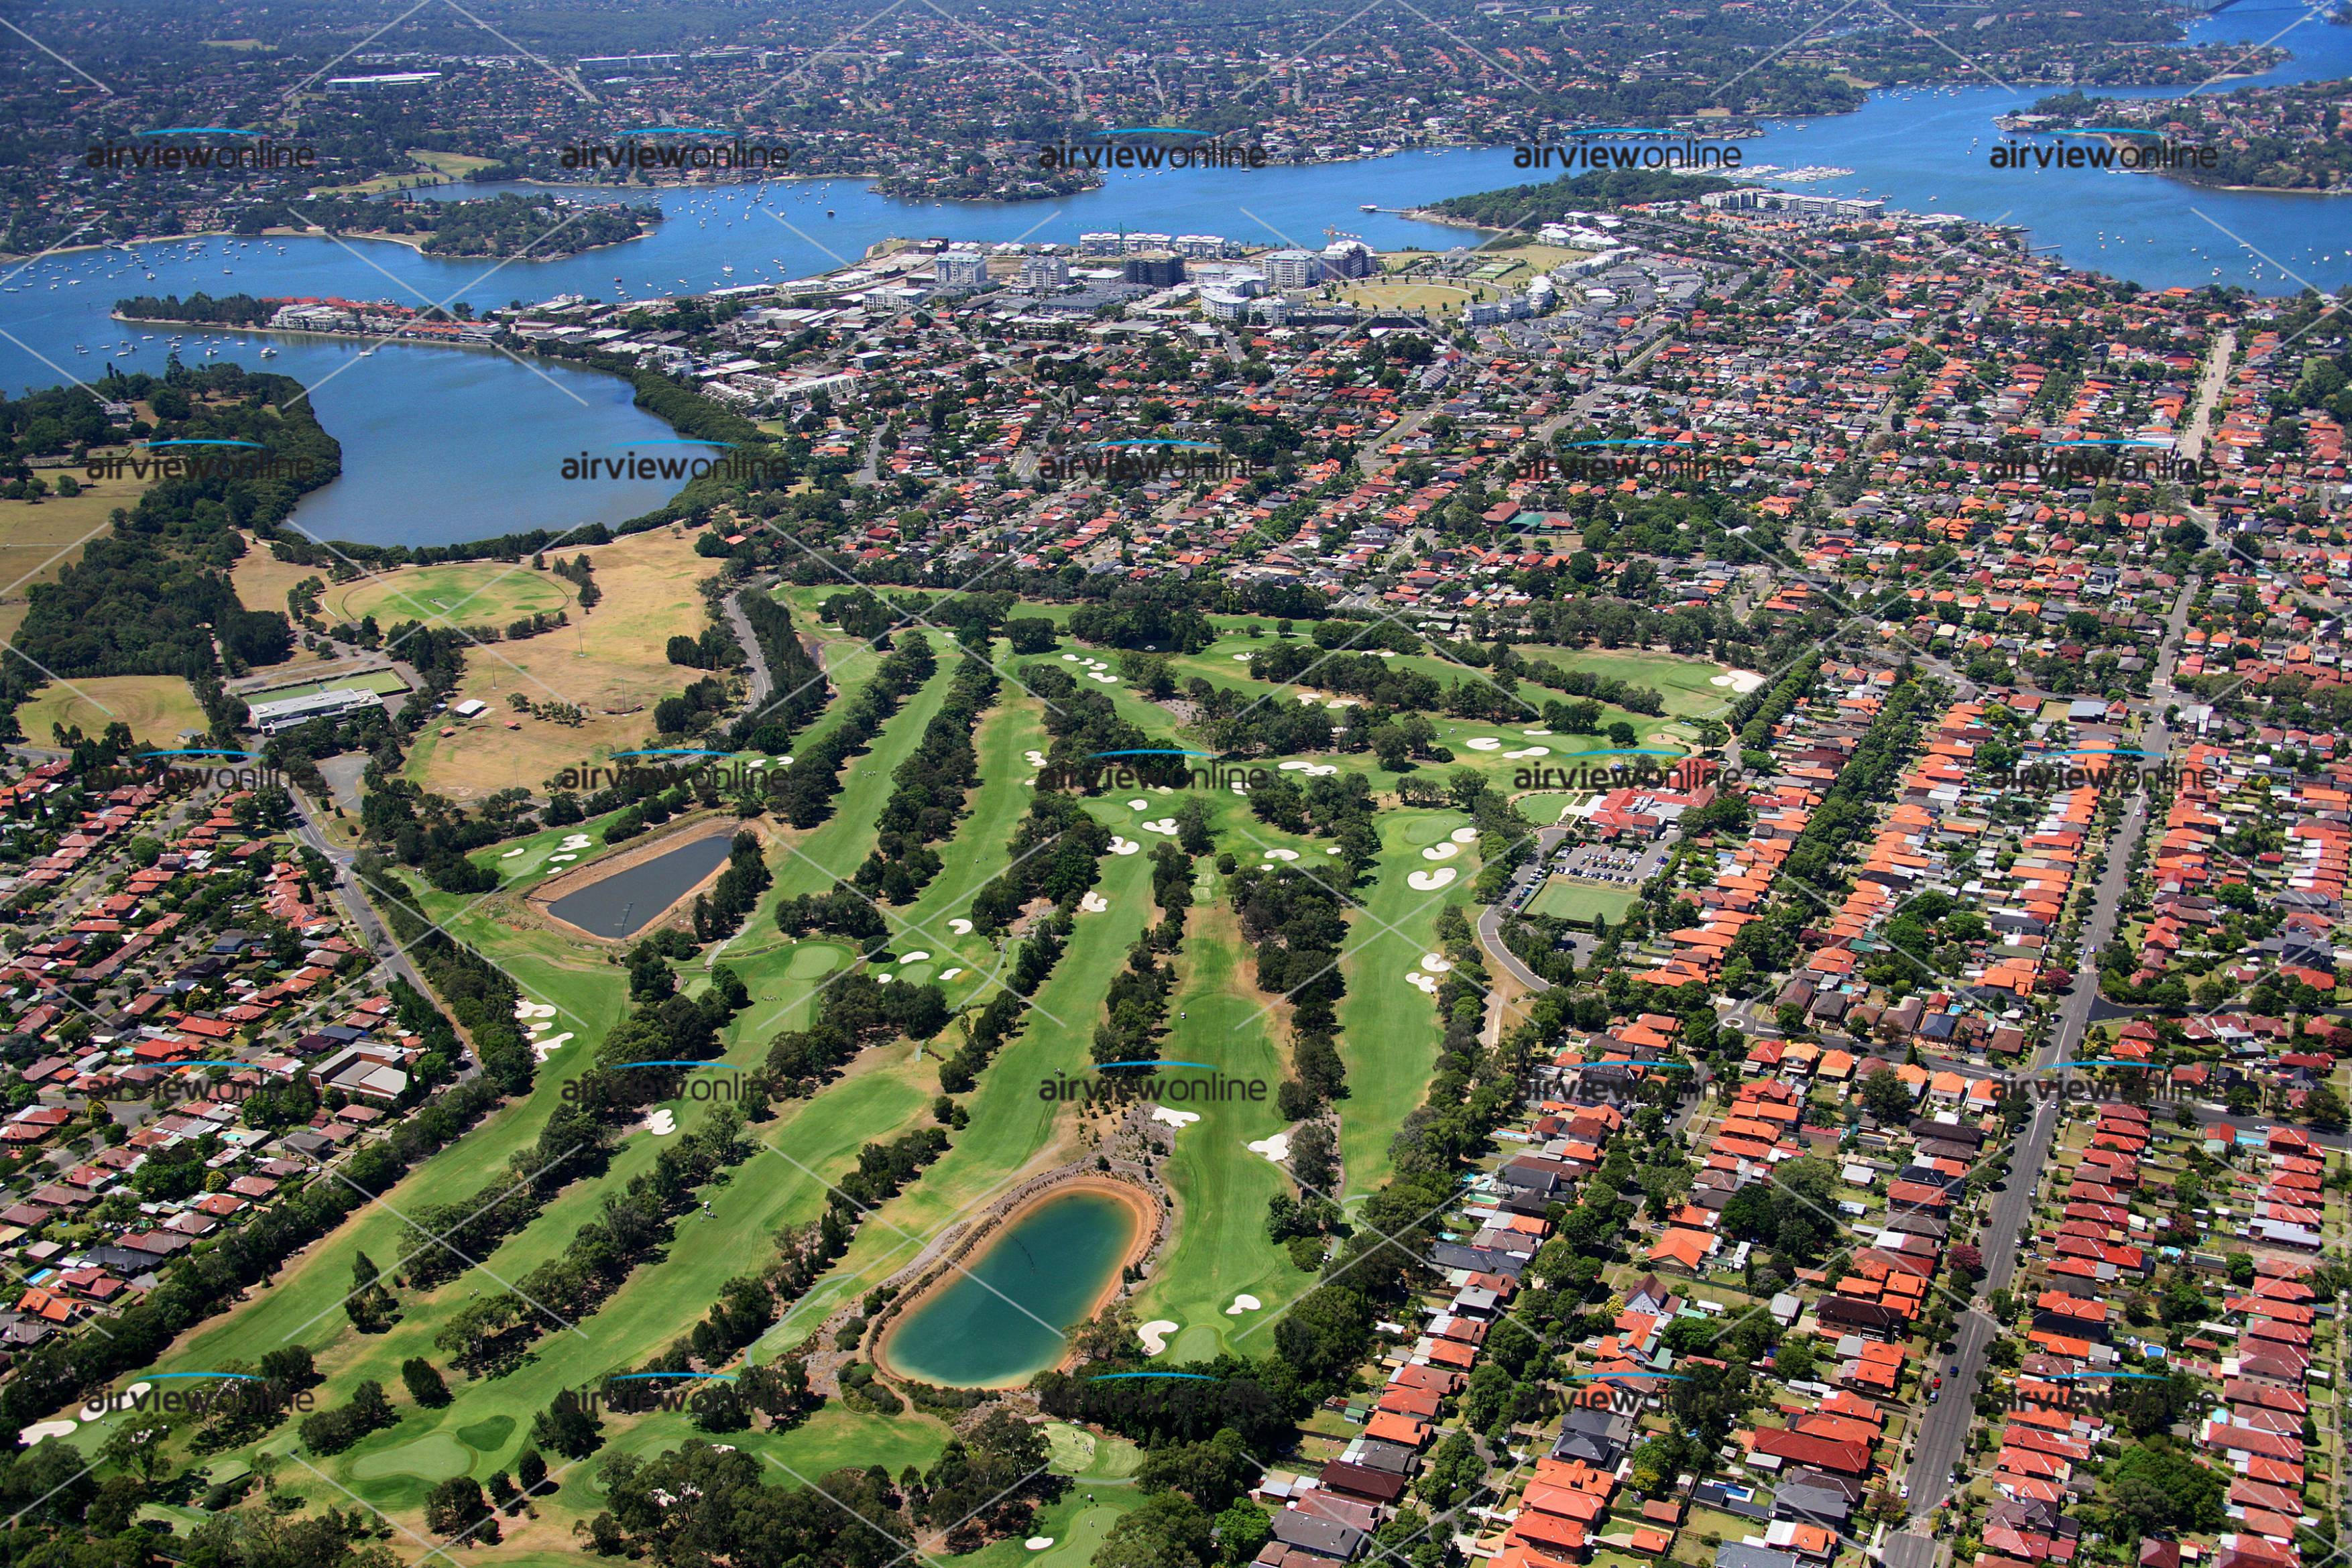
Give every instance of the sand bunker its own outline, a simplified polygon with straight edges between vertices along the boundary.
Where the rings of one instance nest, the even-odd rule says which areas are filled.
[[[1181,1326],[1171,1320],[1154,1320],[1137,1326],[1138,1336],[1148,1354],[1156,1355],[1166,1350],[1166,1336],[1175,1332]]]
[[[1421,967],[1433,974],[1442,974],[1451,970],[1454,967],[1452,961],[1436,953],[1429,953],[1423,955],[1421,960]]]
[[[1267,849],[1264,853],[1263,858],[1268,861],[1288,862],[1297,860],[1300,857],[1297,851],[1285,848]]]
[[[1432,861],[1444,861],[1453,858],[1461,852],[1461,846],[1448,841],[1440,842],[1423,849],[1421,852],[1423,858]]]
[[[890,972],[881,972],[875,977],[877,984],[885,985],[893,983],[895,977]]]
[[[550,857],[548,863],[552,864],[572,862],[578,859],[577,854],[559,853]]]
[[[901,956],[898,961],[903,965],[926,960],[931,956],[930,953],[925,950],[917,949]]]
[[[1137,853],[1142,847],[1139,842],[1128,840],[1123,837],[1116,836],[1111,841],[1108,847],[1111,853],[1123,856]]]
[[[1457,873],[1453,867],[1442,867],[1430,871],[1411,873],[1407,879],[1410,886],[1417,891],[1433,892],[1444,888],[1456,879]]]
[[[1548,728],[1538,727],[1522,730],[1523,736],[1529,737],[1546,737],[1554,733]]]
[[[1129,799],[1126,803],[1128,809],[1135,810],[1150,810],[1150,803],[1148,800],[1140,798]]]
[[[1519,760],[1550,755],[1549,747],[1539,745],[1509,751],[1503,754],[1507,759]]]
[[[1047,765],[1048,759],[1045,754],[1037,749],[1033,748],[1026,751],[1025,759],[1031,767],[1042,768]]]
[[[1328,855],[1338,855],[1342,852],[1341,848],[1338,846],[1332,846],[1327,848],[1325,852]]]
[[[1467,748],[1481,752],[1493,752],[1500,749],[1504,743],[1499,737],[1488,737],[1468,738],[1465,743]]]
[[[1288,771],[1305,771],[1314,765],[1304,760],[1291,759],[1277,764],[1278,770]]]
[[[1326,702],[1325,706],[1330,710],[1342,710],[1361,705],[1360,699],[1349,698],[1340,698]]]
[[[525,853],[527,849],[520,846],[504,852],[499,858],[503,859],[515,858]]]
[[[1245,795],[1248,791],[1246,784],[1242,782],[1235,782],[1231,785],[1232,792],[1237,795]]]
[[[1118,684],[1118,676],[1099,671],[1090,671],[1087,677],[1102,684]]]
[[[1254,654],[1250,653],[1238,653],[1230,656],[1235,662],[1248,663],[1254,658]]]
[[[1151,1113],[1151,1119],[1161,1122],[1179,1130],[1190,1124],[1201,1120],[1200,1113],[1178,1110],[1164,1106],[1158,1106]]]
[[[587,834],[568,834],[557,846],[560,850],[570,851],[583,850],[591,846],[592,841]]]
[[[1277,1164],[1287,1159],[1291,1134],[1286,1130],[1264,1139],[1247,1142],[1244,1147]]]
[[[1163,835],[1173,835],[1177,831],[1177,825],[1173,818],[1163,818],[1158,820],[1147,821],[1140,824],[1141,830]]]
[[[1478,831],[1474,827],[1465,826],[1453,831],[1449,836],[1453,842],[1465,845],[1475,843],[1478,837]]]
[[[1079,906],[1081,911],[1087,913],[1105,913],[1109,909],[1109,904],[1097,893],[1090,891],[1082,895]]]
[[[514,1009],[514,1016],[519,1019],[552,1019],[558,1010],[551,1005],[533,1002],[519,997]]]
[[[672,1111],[667,1107],[656,1107],[638,1124],[641,1129],[657,1136],[672,1135],[677,1130],[676,1119]]]
[[[969,936],[973,929],[973,923],[967,918],[956,917],[947,921],[951,932],[959,936]]]
[[[1079,663],[1083,662],[1078,654],[1071,653],[1064,653],[1059,656],[1063,662]]]
[[[74,1418],[58,1418],[31,1425],[20,1429],[19,1440],[27,1447],[34,1446],[50,1437],[64,1437],[74,1431],[79,1424]]]
[[[1408,983],[1428,994],[1434,995],[1438,987],[1438,983],[1435,977],[1417,970],[1408,972],[1405,977]]]
[[[1297,700],[1303,706],[1312,706],[1323,700],[1320,694],[1310,692],[1297,693]]]
[[[1307,775],[1310,777],[1330,776],[1338,773],[1339,769],[1338,765],[1311,765],[1305,769]]]
[[[960,967],[949,968],[941,973],[938,977],[942,982],[953,980],[961,976],[965,971]]]
[[[1025,1549],[1033,1552],[1049,1549],[1055,1542],[1055,1537],[1033,1536],[1024,1541]]]
[[[1729,685],[1736,693],[1743,695],[1758,690],[1765,682],[1765,677],[1761,674],[1742,670],[1734,670],[1729,673]]]
[[[1233,1303],[1225,1309],[1225,1314],[1237,1316],[1244,1312],[1260,1310],[1262,1303],[1255,1295],[1244,1292],[1236,1295]]]

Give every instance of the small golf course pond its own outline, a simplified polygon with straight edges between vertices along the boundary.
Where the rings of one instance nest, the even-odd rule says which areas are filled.
[[[985,1242],[979,1253],[896,1322],[887,1333],[883,1358],[890,1370],[910,1378],[949,1386],[988,1386],[1015,1383],[1062,1360],[1069,1346],[1060,1332],[1089,1316],[1112,1287],[1139,1235],[1143,1215],[1139,1204],[1092,1186],[1054,1193],[1013,1218]]]
[[[625,938],[646,926],[728,858],[731,835],[723,831],[682,844],[651,859],[614,873],[546,906],[552,916],[599,937]]]

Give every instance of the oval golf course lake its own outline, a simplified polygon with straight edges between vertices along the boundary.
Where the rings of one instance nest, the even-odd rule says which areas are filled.
[[[1069,1346],[1060,1332],[1086,1318],[1115,1281],[1138,1235],[1141,1215],[1135,1203],[1096,1187],[1083,1187],[1046,1197],[991,1237],[979,1255],[898,1320],[887,1333],[884,1358],[891,1370],[910,1378],[950,1387],[1013,1384],[1060,1361]]]
[[[732,834],[724,831],[682,844],[641,863],[615,873],[551,903],[546,908],[555,917],[599,937],[625,938],[643,928],[728,859]]]

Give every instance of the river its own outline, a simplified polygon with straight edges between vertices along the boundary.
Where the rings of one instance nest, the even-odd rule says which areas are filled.
[[[1317,165],[1116,174],[1100,189],[1045,204],[919,202],[878,196],[858,179],[797,180],[660,192],[667,222],[643,239],[550,262],[432,258],[399,244],[308,237],[172,241],[43,257],[0,282],[0,387],[97,381],[107,366],[160,371],[170,335],[107,319],[112,301],[129,293],[322,295],[486,307],[572,292],[606,299],[803,277],[853,260],[887,235],[1075,242],[1084,231],[1139,229],[1320,247],[1329,228],[1384,247],[1467,246],[1466,231],[1404,218],[1399,209],[1528,180],[1507,148],[1443,150]],[[279,336],[267,362],[251,334],[188,331],[181,353],[192,364],[215,355],[308,382],[321,421],[343,442],[343,476],[303,500],[295,525],[317,538],[379,544],[446,544],[528,528],[617,522],[662,504],[668,487],[652,482],[559,482],[562,459],[582,451],[614,455],[673,434],[631,404],[629,388],[610,375],[511,360],[494,350],[386,344],[363,356],[359,344]],[[1885,197],[1898,208],[2022,225],[2065,260],[2158,287],[2218,282],[2290,293],[2302,278],[2328,290],[2352,282],[2352,200],[2196,189],[2153,176],[2083,171],[1993,171],[1987,161],[1994,114],[2025,107],[2051,89],[1985,86],[1875,93],[1858,113],[1776,124],[1740,144],[1745,163],[1847,166],[1853,174],[1791,188]],[[2269,4],[2250,4],[2193,25],[2199,42],[2277,40],[2297,54],[2263,81],[2352,76],[2352,32]],[[428,194],[488,194],[503,187],[453,185]]]

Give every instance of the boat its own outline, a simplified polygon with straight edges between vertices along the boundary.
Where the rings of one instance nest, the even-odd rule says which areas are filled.
[[[275,346],[266,346],[259,351],[259,358],[266,359],[276,357],[278,351]]]
[[[1368,213],[1374,213],[1380,210],[1376,204],[1368,202],[1360,204],[1360,210]]]

